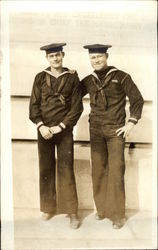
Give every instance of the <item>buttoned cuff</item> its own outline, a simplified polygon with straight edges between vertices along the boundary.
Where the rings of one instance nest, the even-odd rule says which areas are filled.
[[[40,126],[45,124],[41,121],[37,123],[37,130],[39,127]]]
[[[66,127],[64,123],[62,121],[59,125],[60,128],[61,126],[61,129],[65,129]]]
[[[131,123],[137,124],[138,120],[136,118],[130,117],[128,120],[128,122],[133,122]]]

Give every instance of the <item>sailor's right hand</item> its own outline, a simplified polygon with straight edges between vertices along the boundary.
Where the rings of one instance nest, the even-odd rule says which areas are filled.
[[[51,139],[53,137],[53,133],[52,135],[50,128],[44,125],[40,127],[39,130],[43,138],[47,140]]]

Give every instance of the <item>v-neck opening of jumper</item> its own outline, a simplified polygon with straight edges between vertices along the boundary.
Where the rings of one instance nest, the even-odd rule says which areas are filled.
[[[94,76],[101,84],[103,80],[104,81],[108,75],[115,71],[117,71],[117,69],[115,68],[110,68],[112,69],[108,69],[110,70],[105,74],[104,79],[100,80],[98,76],[95,71],[91,74]]]
[[[65,74],[70,73],[69,70],[66,70],[57,76],[54,75],[50,70],[46,69],[43,71],[45,72],[57,79],[61,76]]]

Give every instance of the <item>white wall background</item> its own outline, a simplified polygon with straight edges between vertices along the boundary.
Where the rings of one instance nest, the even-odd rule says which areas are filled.
[[[24,6],[18,11],[14,11],[15,7],[13,6],[10,16],[9,25],[10,23],[10,53],[11,87],[11,94],[16,95],[30,95],[33,80],[36,73],[46,67],[47,63],[44,52],[39,50],[40,47],[46,44],[57,42],[66,42],[68,46],[64,47],[66,53],[64,64],[69,67],[77,70],[80,77],[80,79],[92,71],[89,61],[87,50],[83,49],[83,45],[87,44],[96,43],[111,44],[113,47],[109,51],[110,55],[109,60],[109,65],[114,65],[119,68],[130,73],[138,86],[146,100],[152,100],[153,96],[153,86],[156,80],[156,1],[150,1],[84,1],[66,4],[60,1],[56,5],[54,1],[50,1],[45,3],[43,7],[48,7],[41,10],[42,4],[37,2],[35,10],[30,5],[29,12]]]
[[[17,96],[30,96],[31,91],[34,78],[37,73],[49,65],[45,57],[45,52],[39,50],[40,47],[46,44],[58,42],[65,42],[68,44],[64,48],[66,54],[64,60],[64,65],[72,69],[77,69],[80,79],[92,72],[87,50],[83,49],[83,45],[94,43],[112,44],[113,48],[109,49],[109,65],[113,65],[131,74],[133,79],[142,93],[145,101],[151,101],[145,104],[141,124],[136,127],[137,128],[128,140],[138,142],[152,142],[152,104],[154,87],[156,83],[156,14],[154,1],[85,1],[77,2],[60,2],[48,1],[50,2],[35,4],[36,8],[31,8],[33,1],[30,5],[24,4],[10,7],[9,24],[10,62],[11,84],[11,95]],[[28,105],[29,99],[12,99],[12,138],[16,139],[36,139],[36,132],[35,128],[28,119]],[[88,129],[88,119],[89,107],[86,101],[84,103],[85,109],[75,131],[75,140],[89,140]]]
[[[2,1],[2,18],[3,18],[1,35],[2,39],[1,47],[2,67],[6,73],[2,76],[2,108],[3,118],[2,134],[3,138],[2,151],[3,162],[2,171],[2,199],[3,203],[2,210],[2,244],[4,249],[11,249],[13,234],[13,228],[9,232],[8,225],[8,221],[13,218],[12,203],[12,171],[13,169],[14,191],[14,205],[19,202],[18,190],[23,190],[19,184],[20,179],[23,189],[27,186],[22,183],[23,169],[20,164],[24,161],[23,154],[27,153],[25,157],[31,160],[28,147],[26,151],[20,144],[17,152],[13,146],[13,161],[11,165],[10,134],[10,112],[8,95],[18,96],[11,99],[12,131],[12,138],[17,139],[32,139],[36,138],[34,125],[28,119],[28,100],[20,97],[30,95],[33,81],[35,74],[47,66],[44,53],[38,48],[51,42],[67,42],[65,49],[66,55],[64,61],[64,65],[77,70],[80,78],[81,78],[92,71],[88,58],[87,51],[82,48],[83,45],[93,43],[106,43],[114,45],[110,50],[109,65],[113,65],[131,74],[142,93],[145,100],[145,104],[142,119],[133,135],[131,140],[138,142],[148,143],[152,141],[152,124],[156,119],[154,115],[152,101],[156,104],[155,98],[156,94],[156,76],[157,72],[156,61],[157,50],[156,37],[157,26],[156,1],[20,1]],[[128,166],[127,176],[129,192],[131,193],[138,183],[139,184],[137,189],[139,194],[139,206],[141,209],[148,208],[148,200],[154,204],[156,193],[156,165],[151,167],[151,149],[147,154],[143,152],[143,159],[141,159],[139,148],[136,152],[136,162],[138,165],[134,163],[135,170],[133,171],[132,165]],[[88,129],[87,118],[88,106],[79,121],[79,126],[75,128],[77,140],[87,138],[87,133]],[[28,182],[31,188],[37,173],[32,177],[32,171],[27,171]],[[128,207],[137,202],[137,196],[130,197]],[[139,178],[132,178],[134,174],[138,172]],[[7,87],[11,84],[11,91],[7,93]],[[157,151],[155,149],[153,159],[155,160]],[[87,107],[87,100],[83,103]],[[150,188],[153,184],[152,193]],[[82,153],[77,155],[82,157]],[[83,149],[84,154],[87,152]],[[8,58],[8,50],[10,58]],[[152,179],[150,175],[152,171]],[[130,165],[131,160],[129,155]],[[37,188],[37,178],[36,183]]]
[[[11,95],[26,96],[30,96],[31,91],[34,78],[37,73],[49,65],[48,64],[44,52],[39,49],[42,46],[50,43],[61,42],[65,42],[68,44],[64,48],[66,54],[64,60],[64,65],[72,69],[77,69],[80,79],[92,72],[87,50],[83,49],[83,45],[94,43],[112,44],[113,48],[109,49],[109,65],[113,65],[130,74],[142,93],[145,100],[150,102],[145,103],[141,124],[137,127],[129,141],[133,140],[137,142],[152,142],[152,116],[153,118],[152,104],[154,92],[154,87],[156,83],[156,1],[78,1],[74,2],[62,1],[35,2],[29,1],[29,3],[18,4],[10,5],[9,26],[10,64],[11,86]],[[28,119],[28,100],[14,98],[11,103],[12,105],[12,138],[16,139],[32,139],[36,138],[36,132],[35,128]],[[75,139],[80,140],[88,140],[88,127],[87,118],[89,111],[88,102],[84,102],[85,109],[79,122],[76,130]]]

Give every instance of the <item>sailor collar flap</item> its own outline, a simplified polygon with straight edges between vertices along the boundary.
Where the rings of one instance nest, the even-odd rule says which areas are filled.
[[[93,76],[92,79],[93,84],[96,86],[97,90],[97,91],[101,91],[109,82],[110,81],[112,76],[111,73],[116,72],[114,71],[118,71],[118,69],[114,68],[109,70],[104,78],[104,83],[101,87],[96,83],[95,79],[97,79],[100,83],[100,80],[95,72],[94,71],[91,75]]]
[[[106,79],[107,76],[115,71],[119,71],[117,70],[119,69],[113,68],[109,70],[106,75],[104,79]],[[95,72],[94,72],[90,75],[92,75],[100,81],[100,80]]]
[[[75,70],[69,70],[69,69],[65,71],[58,75],[60,76],[56,77],[50,70],[46,69],[44,70],[43,71],[56,78],[58,78],[63,75],[68,74],[74,74],[75,72]]]

